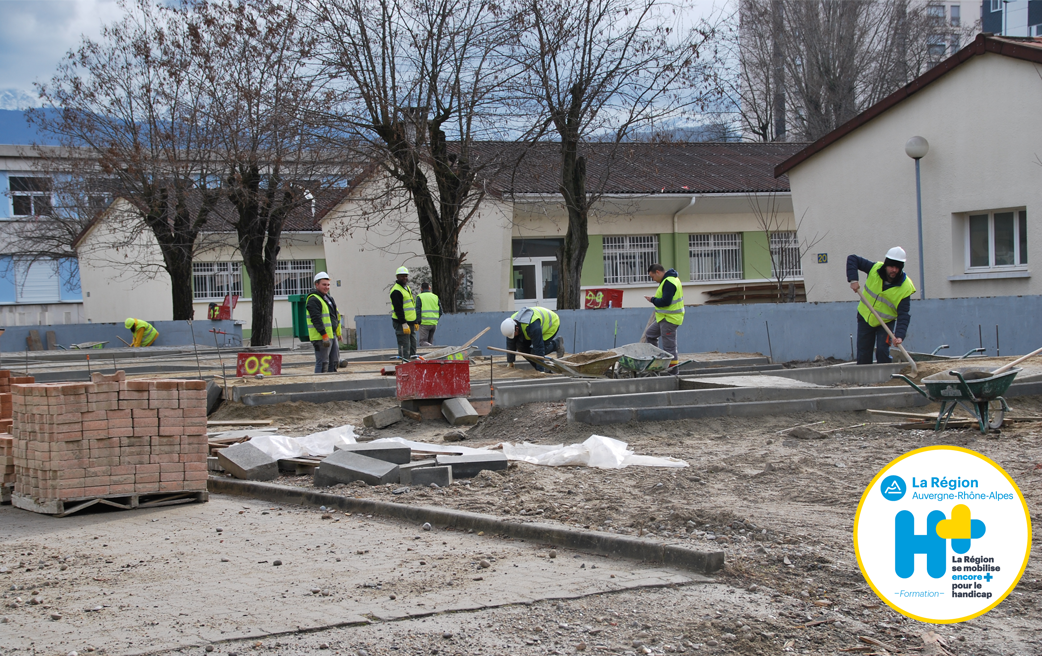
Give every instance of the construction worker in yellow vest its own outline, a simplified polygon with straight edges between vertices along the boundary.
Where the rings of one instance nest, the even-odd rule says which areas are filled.
[[[872,364],[874,349],[877,363],[891,363],[890,346],[901,344],[906,335],[910,320],[910,298],[916,291],[914,284],[903,270],[907,257],[903,247],[894,247],[888,251],[883,262],[875,262],[853,254],[847,257],[847,277],[851,288],[856,292],[862,289],[872,306],[888,325],[896,338],[894,344],[890,344],[890,337],[877,319],[863,301],[858,303],[857,334],[857,364]],[[863,288],[858,281],[859,277],[858,270],[868,274]]]
[[[309,338],[315,350],[315,373],[336,372],[339,364],[339,341],[341,337],[341,319],[335,302],[329,294],[330,282],[328,274],[324,271],[316,274],[314,278],[315,290],[307,297],[306,306],[309,320],[308,325]]]
[[[501,323],[501,333],[507,338],[506,343],[507,350],[533,354],[539,356],[545,356],[548,352],[555,351],[558,358],[562,358],[565,354],[563,338],[557,335],[560,327],[560,318],[555,312],[541,307],[526,307],[516,312]],[[515,355],[511,353],[507,355],[508,366],[514,367]],[[537,371],[546,372],[543,367],[533,364]]]
[[[419,300],[408,286],[409,272],[405,266],[400,266],[396,272],[396,280],[390,290],[390,299],[392,306],[392,321],[397,341],[399,358],[403,360],[410,360],[416,358],[417,339],[420,325],[418,319],[422,310]]]
[[[654,296],[644,297],[655,306],[654,321],[650,322],[644,334],[646,341],[654,346],[658,346],[661,337],[661,349],[672,354],[673,358],[671,366],[676,366],[678,362],[677,330],[683,324],[685,312],[682,286],[675,269],[666,270],[661,264],[655,263],[650,265],[648,270],[649,276],[659,285]]]
[[[139,319],[127,318],[125,321],[125,328],[131,331],[134,336],[130,347],[145,347],[150,346],[155,342],[159,335],[158,331],[149,323]]]
[[[432,292],[430,283],[424,282],[421,286],[421,291],[418,297],[421,309],[420,314],[420,325],[418,339],[419,346],[429,347],[433,345],[433,338],[441,314],[439,297]]]

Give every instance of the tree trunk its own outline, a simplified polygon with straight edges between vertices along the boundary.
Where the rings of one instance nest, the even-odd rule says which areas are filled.
[[[453,313],[457,311],[457,297],[460,271],[458,258],[445,255],[428,254],[427,259],[431,273],[432,290],[439,298],[442,313]],[[446,252],[455,252],[455,249],[446,249]]]
[[[274,260],[266,261],[263,256],[244,257],[244,264],[250,277],[252,305],[252,330],[250,340],[250,346],[265,346],[270,345],[272,338],[274,284]]]
[[[581,276],[584,262],[589,243],[588,228],[588,202],[586,190],[586,159],[578,155],[578,145],[577,140],[562,140],[562,187],[568,215],[568,226],[562,247],[558,254],[558,260],[560,271],[560,282],[557,304],[557,309],[580,309],[582,296],[581,289]]]
[[[172,297],[173,321],[193,319],[194,307],[193,303],[192,272],[192,258],[190,253],[182,254],[170,248],[164,253],[165,267],[170,277]]]

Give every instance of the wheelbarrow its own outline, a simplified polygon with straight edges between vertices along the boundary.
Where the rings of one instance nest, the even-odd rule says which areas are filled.
[[[648,343],[635,343],[621,346],[612,350],[620,355],[615,371],[615,377],[637,377],[657,375],[670,369],[673,358],[672,354]],[[675,365],[678,368],[692,360],[686,360]]]
[[[971,350],[960,356],[955,356],[941,355],[937,352],[949,348],[948,344],[939,346],[930,353],[914,352],[909,352],[909,356],[916,362],[920,362],[963,359],[969,358],[978,354],[982,355],[986,349],[982,348],[976,348]]]
[[[961,407],[976,419],[982,433],[987,433],[988,428],[1000,428],[1009,406],[1001,395],[1006,392],[1021,368],[1014,368],[998,374],[971,368],[963,368],[931,375],[921,380],[925,390],[903,374],[893,374],[891,378],[900,378],[929,400],[941,404],[934,430],[944,430],[957,405]]]
[[[492,347],[487,347],[489,350],[513,354],[524,358],[534,365],[538,365],[552,372],[580,378],[593,378],[602,377],[621,358],[619,354],[609,351],[598,357],[585,361],[579,361],[583,353],[569,355],[560,359]]]

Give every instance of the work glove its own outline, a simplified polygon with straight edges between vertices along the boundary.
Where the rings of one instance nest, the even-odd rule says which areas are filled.
[[[322,340],[324,348],[325,347],[329,347],[331,344],[331,340],[328,336],[324,336]]]
[[[406,323],[402,325],[402,330],[405,335],[409,335],[411,334],[411,330],[410,325]]]
[[[418,323],[413,325],[413,330],[416,330],[414,331],[419,332],[419,330],[420,324]]]

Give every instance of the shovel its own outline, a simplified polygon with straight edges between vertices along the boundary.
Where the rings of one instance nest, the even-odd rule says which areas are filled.
[[[1042,352],[1042,347],[1026,355],[996,369],[992,373],[992,375],[997,375],[1003,373],[1018,364]]]
[[[859,288],[856,292],[866,306],[880,323],[893,342],[896,342],[896,337],[887,324],[879,314],[869,302]],[[909,355],[902,344],[896,344],[906,359],[911,365],[913,378],[918,375],[918,369],[916,363]]]

